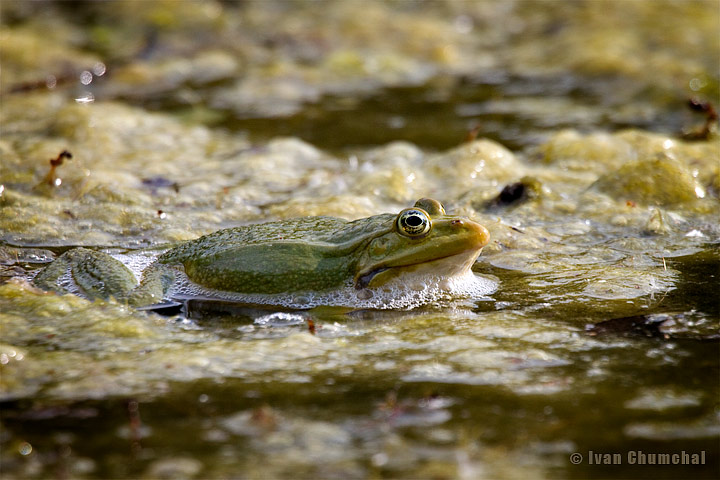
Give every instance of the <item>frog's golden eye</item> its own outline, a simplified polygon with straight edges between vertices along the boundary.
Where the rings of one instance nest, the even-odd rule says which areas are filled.
[[[396,224],[398,232],[406,236],[413,238],[424,236],[431,230],[432,224],[429,216],[424,210],[417,208],[409,208],[400,212],[396,220]]]

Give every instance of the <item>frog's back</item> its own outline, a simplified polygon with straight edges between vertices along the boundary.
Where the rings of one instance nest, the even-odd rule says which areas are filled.
[[[254,224],[220,230],[180,245],[164,253],[159,260],[166,264],[181,263],[202,256],[214,256],[226,250],[232,250],[240,246],[261,245],[276,245],[286,243],[302,243],[308,246],[329,247],[352,243],[361,240],[379,229],[393,219],[393,215],[377,215],[377,216],[349,222],[343,219],[327,216],[305,217],[260,224]]]
[[[325,240],[317,232],[323,232],[329,229],[335,229],[342,228],[346,221],[332,217],[307,217],[303,218],[260,224],[255,224],[223,229],[182,244],[164,253],[159,260],[167,264],[181,263],[199,256],[211,256],[226,250],[240,246],[270,244],[280,242],[296,241],[315,242]]]

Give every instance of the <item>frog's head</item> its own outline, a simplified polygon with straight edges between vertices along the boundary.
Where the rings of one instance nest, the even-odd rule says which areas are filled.
[[[381,286],[391,280],[408,275],[415,278],[429,276],[446,278],[461,275],[469,271],[482,249],[489,242],[489,233],[485,227],[465,217],[447,215],[441,203],[432,199],[424,198],[417,201],[413,207],[402,210],[393,220],[392,226],[372,239],[360,256],[354,280],[356,289]]]

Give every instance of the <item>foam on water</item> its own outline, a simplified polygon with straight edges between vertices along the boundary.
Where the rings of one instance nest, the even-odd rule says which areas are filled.
[[[162,252],[135,252],[128,254],[114,253],[110,255],[125,265],[133,274],[138,282],[141,280],[143,271],[152,263],[153,263]]]
[[[266,327],[284,327],[298,325],[302,325],[306,323],[306,314],[291,313],[285,312],[276,312],[259,317],[254,320],[255,325]]]
[[[460,297],[469,298],[482,298],[494,292],[497,288],[497,283],[487,278],[478,276],[469,271],[464,274],[450,278],[427,276],[412,278],[404,277],[375,288],[356,289],[351,282],[340,288],[331,291],[319,292],[306,292],[282,294],[245,294],[205,288],[189,281],[183,272],[178,271],[175,284],[169,294],[171,298],[182,300],[197,297],[219,299],[244,303],[278,305],[289,308],[306,309],[324,305],[374,309],[411,309],[426,304]]]
[[[186,300],[194,298],[206,298],[253,304],[277,305],[295,309],[307,309],[323,305],[373,309],[411,309],[430,303],[458,298],[473,298],[480,299],[494,292],[498,286],[495,281],[476,275],[468,269],[465,273],[451,277],[425,275],[405,275],[379,287],[356,289],[350,280],[343,286],[335,290],[320,292],[299,292],[283,294],[247,294],[206,288],[191,282],[181,268],[176,270],[176,281],[166,297],[176,300]],[[126,265],[139,282],[144,270],[155,261],[161,252],[122,254],[114,253],[110,255]],[[70,268],[57,281],[59,286],[72,293],[84,297],[86,296],[75,281]]]

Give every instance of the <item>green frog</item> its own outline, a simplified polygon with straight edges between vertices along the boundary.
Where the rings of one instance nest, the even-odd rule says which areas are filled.
[[[224,229],[182,244],[162,253],[142,273],[139,285],[134,273],[119,260],[105,253],[84,248],[77,248],[64,253],[35,277],[34,283],[42,288],[63,293],[72,292],[88,298],[114,298],[134,306],[156,304],[168,299],[180,300],[196,297],[236,300],[246,303],[279,304],[292,307],[310,307],[323,304],[388,308],[426,303],[439,295],[469,290],[484,295],[494,290],[494,282],[472,275],[471,267],[489,239],[488,231],[481,225],[467,218],[447,215],[441,203],[432,199],[424,198],[396,214],[381,214],[353,221],[325,216],[309,217]]]

